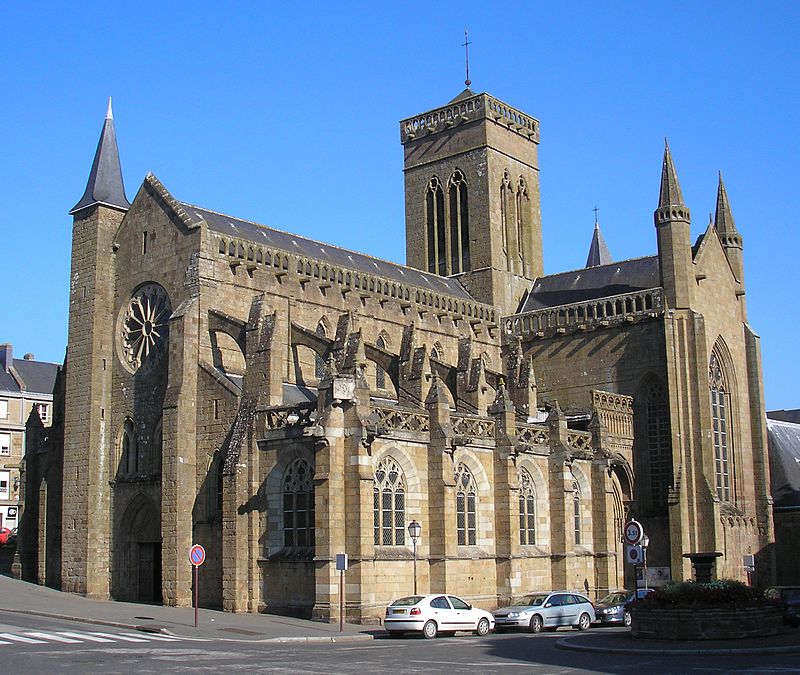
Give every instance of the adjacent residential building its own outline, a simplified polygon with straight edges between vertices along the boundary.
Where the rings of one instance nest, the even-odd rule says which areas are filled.
[[[0,527],[17,528],[19,519],[20,477],[21,462],[26,452],[26,428],[33,414],[45,429],[51,426],[53,410],[53,390],[59,365],[36,361],[33,354],[25,354],[22,360],[13,358],[13,348],[11,344],[0,344]]]

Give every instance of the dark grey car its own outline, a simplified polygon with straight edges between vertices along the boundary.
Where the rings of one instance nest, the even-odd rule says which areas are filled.
[[[596,622],[604,625],[613,624],[620,624],[626,626],[631,626],[631,615],[626,606],[636,598],[641,598],[653,592],[654,589],[642,589],[637,590],[636,592],[623,590],[610,593],[598,601],[595,606]]]

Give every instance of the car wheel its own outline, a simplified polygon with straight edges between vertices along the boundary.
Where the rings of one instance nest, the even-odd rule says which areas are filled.
[[[540,633],[543,626],[541,617],[538,615],[534,615],[531,619],[529,625],[530,632],[535,633]]]
[[[490,630],[490,624],[487,618],[483,618],[479,620],[476,629],[476,635],[480,636],[484,636],[488,634]]]
[[[579,630],[584,631],[590,628],[591,622],[590,618],[588,614],[585,613],[580,615],[579,621],[577,626]]]
[[[625,611],[623,617],[623,623],[625,627],[630,627],[632,623],[632,617],[630,612],[629,611]]]
[[[432,620],[428,620],[424,625],[422,631],[423,636],[427,639],[432,639],[436,637],[438,632],[437,624]]]

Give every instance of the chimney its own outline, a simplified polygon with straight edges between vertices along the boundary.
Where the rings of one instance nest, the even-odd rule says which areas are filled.
[[[32,353],[26,353],[23,357],[24,360],[29,361],[34,361],[35,359],[35,355]]]
[[[8,373],[13,364],[13,349],[11,343],[7,343],[3,344],[0,344],[0,366]]]

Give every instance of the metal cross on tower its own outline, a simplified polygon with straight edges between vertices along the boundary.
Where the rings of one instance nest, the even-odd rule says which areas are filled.
[[[468,88],[471,84],[471,81],[469,75],[469,59],[468,48],[471,43],[468,39],[468,32],[465,28],[465,42],[461,45],[465,47],[465,55],[466,75],[465,84]]]
[[[598,207],[594,207],[593,212],[594,210],[595,218],[595,223],[598,223],[598,215],[597,215],[599,210]]]

